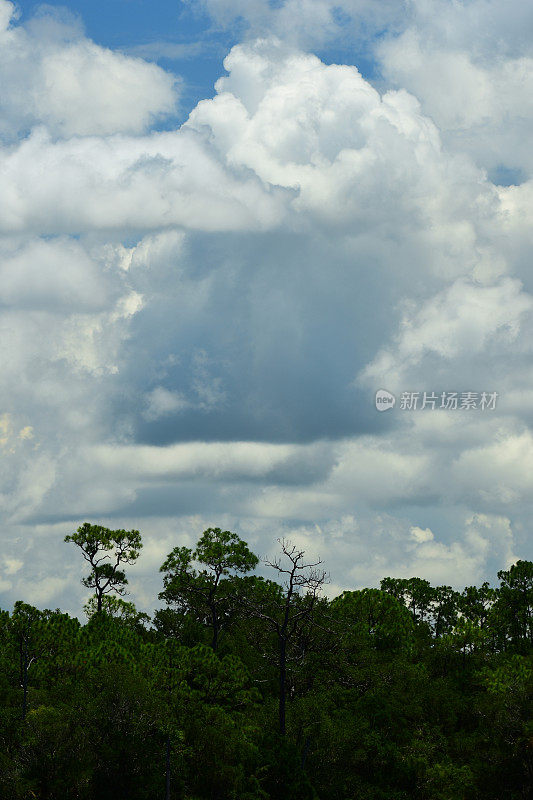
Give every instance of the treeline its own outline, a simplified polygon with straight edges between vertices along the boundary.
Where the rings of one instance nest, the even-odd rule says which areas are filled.
[[[176,547],[161,565],[163,606],[150,618],[123,599],[128,581],[124,569],[135,562],[143,548],[139,531],[110,530],[87,523],[65,539],[77,546],[89,569],[82,583],[94,593],[85,607],[86,624],[59,611],[41,610],[19,601],[11,612],[0,611],[0,799],[18,800],[310,800],[526,800],[533,784],[533,562],[521,561],[498,574],[499,586],[469,586],[461,592],[417,578],[382,580],[381,589],[349,591],[329,601],[321,591],[328,578],[320,562],[308,562],[304,552],[282,539],[279,556],[268,562],[273,580],[254,575],[259,560],[236,534],[211,528],[204,532],[194,549]]]

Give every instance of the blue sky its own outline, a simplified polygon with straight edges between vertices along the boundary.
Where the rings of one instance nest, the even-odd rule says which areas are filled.
[[[377,583],[386,575],[415,576],[458,586],[494,578],[497,570],[532,554],[529,523],[533,493],[533,371],[532,181],[533,54],[528,35],[533,11],[517,0],[383,0],[280,0],[205,0],[200,4],[117,2],[41,6],[0,0],[0,426],[1,606],[19,599],[78,613],[84,601],[80,565],[61,539],[85,520],[142,530],[147,547],[132,573],[132,600],[149,611],[159,590],[158,567],[175,544],[192,545],[208,525],[237,530],[260,556],[273,552],[277,536],[285,536],[325,560],[333,579],[330,592]],[[477,408],[403,408],[402,396],[474,392]],[[395,408],[378,412],[374,394],[383,388],[396,396]],[[482,392],[497,392],[497,406],[483,409]],[[53,548],[55,561],[42,561],[43,549]]]

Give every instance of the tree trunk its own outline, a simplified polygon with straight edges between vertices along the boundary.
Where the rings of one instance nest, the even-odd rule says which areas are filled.
[[[26,645],[21,638],[20,645],[20,680],[23,691],[22,708],[22,719],[25,719],[27,712],[27,696],[28,674],[28,658]]]
[[[213,633],[211,646],[214,651],[217,651],[218,645],[219,628],[218,617],[215,605],[211,606],[211,611],[212,627]]]
[[[28,672],[27,657],[25,654],[24,663],[23,686],[23,695],[22,716],[24,720],[27,713],[27,700],[28,678]]]
[[[281,637],[280,642],[279,667],[279,733],[284,736],[286,732],[286,641],[285,637]]]

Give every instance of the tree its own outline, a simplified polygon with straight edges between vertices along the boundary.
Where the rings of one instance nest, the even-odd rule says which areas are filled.
[[[56,673],[64,667],[66,655],[71,651],[78,632],[79,622],[58,611],[46,610],[42,611],[21,601],[16,601],[11,618],[7,617],[7,630],[15,647],[18,664],[19,683],[22,690],[22,719],[26,718],[28,707],[29,678],[31,674],[40,673],[42,679],[47,667]]]
[[[119,569],[120,564],[133,564],[139,556],[142,545],[141,536],[138,530],[127,531],[122,529],[113,530],[86,522],[78,528],[76,533],[66,536],[64,542],[74,542],[81,550],[84,558],[90,565],[91,571],[87,577],[82,580],[83,585],[94,590],[96,599],[96,609],[98,613],[102,611],[102,602],[105,594],[112,592],[122,595],[126,594],[125,586],[128,582],[123,570]]]
[[[501,626],[504,638],[503,644],[506,648],[509,644],[518,651],[527,652],[533,645],[533,562],[523,560],[519,560],[506,571],[502,570],[497,573],[501,582],[494,610]]]
[[[133,603],[125,601],[111,594],[107,594],[102,599],[101,610],[105,612],[106,614],[119,620],[126,625],[138,630],[142,630],[146,625],[150,623],[150,617],[146,613],[138,611]],[[90,620],[97,613],[97,598],[94,594],[84,606],[84,612]]]
[[[434,597],[432,606],[433,622],[433,631],[435,638],[439,639],[444,635],[450,633],[457,622],[458,616],[460,594],[449,586],[437,586],[434,591]]]
[[[11,619],[11,630],[15,641],[19,659],[19,680],[22,691],[22,718],[25,719],[27,713],[28,699],[28,683],[29,671],[44,650],[44,645],[42,633],[46,624],[47,612],[43,612],[21,601],[16,601]]]
[[[432,611],[432,607],[436,597],[436,591],[427,580],[414,577],[407,579],[400,579],[387,577],[381,581],[381,589],[391,594],[398,599],[402,601],[411,612],[415,623],[426,623],[429,627]]]
[[[211,645],[213,650],[217,650],[220,632],[228,621],[239,596],[238,574],[243,574],[254,569],[259,560],[249,549],[246,543],[237,534],[217,528],[208,528],[201,536],[194,551],[186,547],[175,547],[159,570],[164,573],[164,591],[159,594],[159,598],[176,606],[179,610],[192,613],[207,621],[212,631]],[[193,567],[195,561],[204,568],[199,570]]]
[[[391,654],[409,648],[412,642],[414,624],[411,614],[399,599],[382,590],[368,588],[361,590],[344,592],[330,603],[330,611],[338,622],[338,639],[346,650],[349,646],[347,640],[354,639],[357,647],[368,646]]]
[[[485,581],[480,587],[472,586],[465,587],[458,600],[458,607],[461,615],[482,629],[486,628],[490,616],[491,610],[497,598],[497,591],[493,588]]]
[[[284,581],[278,592],[266,591],[263,601],[258,604],[251,601],[252,611],[275,631],[278,643],[278,664],[279,672],[278,711],[279,733],[284,736],[286,732],[287,662],[289,645],[311,624],[314,608],[321,588],[328,579],[327,573],[317,568],[323,563],[320,559],[309,563],[304,562],[305,551],[300,550],[285,539],[278,539],[282,555],[264,562],[275,570]]]
[[[451,639],[455,644],[459,643],[465,659],[467,648],[471,654],[475,651],[489,649],[493,651],[497,649],[498,629],[498,614],[493,610],[498,594],[497,590],[490,586],[488,582],[484,582],[480,587],[472,586],[466,587],[458,597],[458,618],[455,623]]]

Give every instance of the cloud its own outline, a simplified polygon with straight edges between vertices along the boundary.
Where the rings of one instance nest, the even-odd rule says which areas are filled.
[[[67,137],[75,135],[110,134],[119,132],[138,133],[144,131],[159,118],[175,113],[178,98],[176,78],[155,65],[102,47],[87,39],[73,19],[65,21],[49,12],[25,25],[14,24],[14,4],[0,0],[0,82],[2,86],[0,136],[10,141],[38,124],[44,124],[54,136]]]
[[[531,115],[533,48],[525,32],[533,21],[531,8],[519,2],[503,4],[497,0],[475,0],[467,4],[455,4],[439,0],[415,0],[410,4],[411,14],[405,19],[404,30],[391,32],[375,44],[384,80],[390,85],[404,87],[415,94],[421,102],[423,111],[438,125],[445,145],[457,151],[468,152],[478,165],[483,166],[494,180],[521,180],[531,174],[532,163],[530,150],[527,146],[527,132]]]
[[[504,278],[495,285],[484,286],[462,279],[454,283],[447,289],[428,300],[422,308],[416,309],[414,302],[402,318],[395,351],[385,350],[362,372],[361,380],[375,383],[380,380],[397,390],[403,382],[412,381],[417,368],[427,354],[436,356],[448,362],[462,358],[470,359],[490,346],[505,348],[519,337],[521,323],[526,315],[531,316],[533,301],[531,296],[523,292],[520,282],[509,278]]]
[[[252,38],[274,34],[291,45],[307,49],[320,49],[335,56],[340,47],[346,58],[357,56],[372,64],[372,70],[382,85],[406,89],[419,99],[423,110],[438,126],[445,144],[457,152],[468,152],[477,164],[487,169],[494,180],[521,180],[522,172],[530,176],[532,165],[528,134],[532,98],[531,83],[533,50],[527,33],[533,21],[530,6],[517,0],[504,4],[499,0],[473,0],[468,3],[451,3],[446,0],[388,0],[379,4],[368,0],[283,0],[274,4],[264,0],[237,2],[225,0],[203,0],[203,5],[218,25]]]
[[[417,526],[413,526],[410,531],[410,535],[416,542],[421,543],[430,541],[434,540],[434,534],[429,528],[423,529]]]
[[[127,47],[127,54],[144,59],[151,59],[155,60],[162,59],[176,60],[187,59],[191,59],[204,54],[208,49],[208,45],[201,41],[184,43],[161,41],[152,41],[145,43]]]
[[[228,230],[269,227],[281,219],[281,210],[274,193],[265,192],[256,179],[250,176],[241,181],[221,164],[188,132],[154,134],[147,138],[91,137],[52,141],[45,129],[39,127],[15,149],[5,150],[1,157],[2,173],[0,188],[8,204],[0,228],[6,235],[30,229],[37,233],[76,234],[86,231],[131,229],[136,232],[181,225],[202,230]]]
[[[157,131],[157,120],[173,112],[177,82],[159,68],[92,43],[75,23],[45,16],[18,26],[11,5],[1,0],[3,48],[0,63],[5,121],[0,178],[4,209],[0,219],[0,446],[0,497],[5,543],[0,575],[7,603],[20,596],[74,610],[84,590],[74,591],[82,569],[69,548],[59,548],[55,571],[39,567],[38,553],[87,520],[142,530],[148,546],[132,582],[134,598],[148,608],[158,592],[157,567],[176,543],[192,544],[208,525],[237,529],[261,555],[272,550],[275,537],[283,534],[324,557],[335,579],[331,591],[376,583],[388,573],[458,585],[483,580],[529,549],[524,532],[530,516],[529,460],[533,373],[529,362],[532,336],[530,181],[507,187],[493,185],[490,171],[519,135],[518,108],[527,113],[527,43],[513,22],[493,61],[480,39],[466,52],[481,7],[476,0],[439,24],[415,1],[400,20],[400,3],[328,2],[209,4],[220,24],[246,13],[251,36],[231,49],[213,98],[200,101],[180,128]],[[339,30],[386,28],[375,40],[385,83],[370,82],[353,65],[328,62],[301,49],[296,13],[308,10],[304,39],[324,43]],[[498,391],[498,407],[489,412],[376,412],[372,396],[380,386],[392,390]],[[514,163],[527,178],[528,157],[520,144]],[[495,14],[482,30],[494,43]]]
[[[171,391],[162,387],[156,387],[147,394],[147,407],[144,413],[145,418],[151,421],[179,412],[188,407],[188,402],[179,392]]]
[[[5,234],[29,228],[37,232],[72,233],[129,228],[142,231],[179,225],[198,230],[268,230],[279,226],[304,229],[312,219],[323,225],[358,232],[398,221],[406,215],[428,219],[439,242],[454,235],[457,248],[472,248],[474,232],[460,218],[474,202],[481,208],[498,200],[471,165],[442,153],[438,130],[421,112],[415,98],[403,91],[378,94],[353,67],[323,64],[316,57],[299,53],[274,40],[259,40],[253,44],[235,47],[224,62],[231,75],[218,81],[216,98],[200,102],[182,129],[143,137],[78,137],[54,142],[45,128],[38,128],[17,147],[3,152],[1,189],[8,202],[8,212],[1,222]]]
[[[384,0],[378,6],[371,0],[283,0],[273,3],[268,0],[202,0],[202,4],[218,26],[236,29],[239,33],[253,38],[270,34],[279,36],[302,48],[315,47],[357,35],[361,37],[398,24],[405,12],[404,3],[400,0]]]
[[[491,502],[495,497],[502,506],[528,501],[533,489],[531,474],[532,447],[533,439],[530,430],[520,432],[501,433],[497,440],[485,445],[463,451],[458,457],[454,465],[454,477],[467,490],[485,502]]]
[[[327,595],[334,596],[347,587],[360,588],[367,586],[379,586],[379,581],[386,576],[403,577],[424,576],[436,585],[449,584],[459,589],[480,582],[489,564],[496,562],[510,564],[517,558],[513,551],[514,532],[508,518],[503,516],[478,514],[467,514],[457,519],[458,530],[451,541],[443,541],[440,536],[430,535],[418,538],[412,537],[412,531],[420,528],[409,528],[401,518],[390,515],[381,514],[372,516],[362,515],[357,518],[348,515],[340,518],[326,520],[317,525],[283,525],[283,533],[312,557],[327,555],[327,566],[333,577],[333,585],[326,588]],[[334,579],[341,571],[347,576],[340,585]]]
[[[95,469],[109,470],[111,474],[137,477],[145,480],[188,480],[198,477],[207,477],[212,480],[227,481],[264,479],[283,482],[293,473],[299,480],[312,460],[323,465],[321,471],[327,470],[324,449],[320,444],[307,447],[249,442],[218,443],[214,442],[197,442],[184,444],[177,444],[163,448],[144,446],[101,446],[86,456],[95,460]]]
[[[296,191],[293,207],[301,214],[311,213],[330,226],[344,225],[353,230],[365,224],[376,225],[398,202],[403,210],[419,211],[419,198],[434,190],[439,192],[434,211],[441,216],[443,207],[437,203],[445,197],[456,207],[449,191],[454,180],[454,161],[442,155],[438,132],[432,123],[421,115],[416,99],[404,92],[387,92],[382,97],[359,73],[356,68],[342,65],[324,65],[317,57],[294,51],[279,41],[268,39],[234,47],[224,63],[230,75],[217,82],[217,95],[213,100],[200,102],[185,125],[208,138],[229,164],[250,169],[264,182]],[[376,197],[382,203],[388,194],[387,207],[377,208]],[[455,176],[459,182],[464,183],[464,173]],[[424,207],[430,217],[433,209]]]
[[[502,165],[515,170],[518,178],[522,171],[529,175],[533,166],[530,151],[525,142],[532,109],[531,100],[533,85],[533,60],[531,56],[484,58],[472,54],[470,46],[459,50],[448,42],[427,34],[425,28],[411,28],[397,38],[388,39],[380,46],[379,53],[385,78],[390,83],[407,88],[419,98],[425,111],[438,126],[447,145],[469,153],[497,179]]]
[[[47,241],[40,240],[0,242],[0,251],[2,260],[0,264],[0,300],[4,306],[30,310],[46,308],[75,307],[79,310],[90,311],[100,310],[106,305],[108,292],[105,277],[98,273],[96,266],[85,249],[76,241],[65,237]]]

